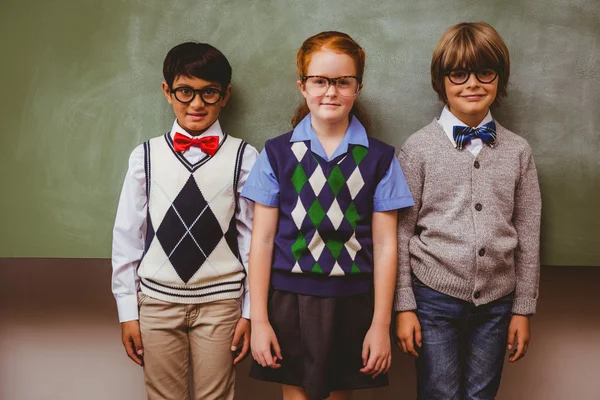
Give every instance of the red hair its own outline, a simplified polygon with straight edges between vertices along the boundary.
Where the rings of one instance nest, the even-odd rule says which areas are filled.
[[[308,38],[304,41],[297,54],[297,62],[298,72],[300,79],[306,75],[313,53],[326,49],[350,56],[355,62],[357,76],[362,80],[364,72],[366,56],[362,47],[348,35],[344,33],[335,31],[325,31]],[[355,116],[368,131],[370,127],[370,119],[363,106],[355,101],[350,114]],[[298,107],[291,121],[293,128],[310,112],[305,100]]]

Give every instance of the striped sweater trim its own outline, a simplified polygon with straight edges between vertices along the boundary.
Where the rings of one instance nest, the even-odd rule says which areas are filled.
[[[238,149],[234,171],[233,191],[235,200],[236,210],[237,211],[239,207],[239,196],[237,192],[238,188],[239,178],[241,171],[242,159],[248,142],[242,141]],[[233,217],[235,219],[235,212]]]
[[[145,170],[146,186],[146,195],[148,199],[150,196],[151,170],[150,159],[150,143],[151,142],[147,141],[143,143],[144,147],[144,166]]]
[[[176,287],[164,285],[149,279],[141,278],[140,284],[140,288],[143,293],[149,296],[166,302],[186,304],[198,304],[227,299],[239,298],[244,293],[244,279],[218,283],[209,285],[202,285],[194,287]]]

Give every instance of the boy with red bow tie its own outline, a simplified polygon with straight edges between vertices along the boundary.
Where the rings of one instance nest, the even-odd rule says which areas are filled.
[[[119,203],[113,234],[113,272],[112,285],[122,328],[122,340],[129,357],[144,368],[145,381],[149,399],[189,399],[190,373],[192,375],[194,399],[232,399],[234,391],[234,365],[246,355],[250,341],[249,296],[247,281],[247,264],[253,215],[253,203],[239,195],[257,156],[256,149],[239,139],[223,134],[217,117],[231,95],[231,66],[223,54],[208,44],[187,42],[171,48],[164,61],[162,90],[176,117],[170,132],[143,143],[132,152]]]
[[[490,108],[498,96],[506,95],[510,67],[508,50],[500,35],[488,24],[481,22],[455,24],[443,34],[434,51],[431,66],[432,85],[445,105],[440,117],[411,136],[400,151],[399,160],[414,198],[415,206],[400,211],[398,232],[399,264],[395,306],[397,312],[396,335],[402,350],[416,356],[418,399],[494,399],[499,386],[506,348],[513,351],[508,361],[516,361],[525,355],[530,337],[529,316],[534,314],[538,295],[541,200],[537,174],[530,145],[525,140],[496,123],[492,118]]]

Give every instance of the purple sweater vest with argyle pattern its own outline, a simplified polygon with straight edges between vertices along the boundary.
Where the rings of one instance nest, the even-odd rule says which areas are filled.
[[[290,142],[293,131],[265,142],[266,152],[279,184],[279,219],[273,254],[271,282],[274,289],[309,295],[333,297],[364,293],[371,290],[373,279],[372,213],[376,187],[388,170],[395,153],[394,148],[378,140],[369,137],[369,147],[349,144],[347,152],[328,162],[310,150],[310,141]]]

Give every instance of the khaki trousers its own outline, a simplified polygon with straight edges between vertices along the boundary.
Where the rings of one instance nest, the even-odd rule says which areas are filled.
[[[190,400],[190,372],[193,383],[193,399],[197,400],[220,399],[233,399],[235,376],[231,346],[236,325],[241,315],[241,299],[222,300],[203,304],[178,304],[161,301],[140,293],[139,298],[141,335],[144,352],[144,377],[149,400]]]

